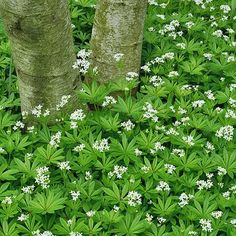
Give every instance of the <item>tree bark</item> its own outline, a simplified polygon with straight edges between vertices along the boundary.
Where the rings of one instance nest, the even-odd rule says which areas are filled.
[[[43,105],[43,108],[48,109],[54,114],[57,114],[56,105],[60,103],[62,95],[69,95],[72,97],[68,105],[74,106],[74,91],[78,78],[78,74],[72,67],[76,59],[73,46],[73,40],[68,2],[65,0],[0,0],[0,14],[2,17],[7,35],[8,35],[11,46],[14,62],[18,78],[18,85],[20,94],[22,111],[31,112],[33,108],[39,105]]]
[[[139,73],[141,61],[141,57],[143,38],[143,31],[147,4],[148,0],[98,0],[93,28],[91,41],[92,57],[92,66],[98,68],[98,81],[102,82],[102,83],[116,80],[117,76],[125,76],[129,72],[134,72]],[[124,54],[122,60],[124,67],[120,73],[117,67],[117,63],[113,57],[118,53]]]

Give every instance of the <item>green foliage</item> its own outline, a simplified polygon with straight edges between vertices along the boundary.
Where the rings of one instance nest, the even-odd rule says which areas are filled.
[[[102,85],[96,82],[96,76],[91,84],[85,81],[77,92],[78,101],[88,105],[88,110],[77,110],[71,114],[62,114],[55,125],[48,126],[47,117],[41,116],[37,125],[26,125],[25,118],[21,116],[19,95],[16,80],[16,73],[10,51],[10,47],[0,21],[0,236],[51,236],[55,235],[76,236],[86,235],[107,236],[137,235],[146,236],[187,236],[192,235],[227,236],[236,235],[236,181],[236,154],[235,147],[236,105],[235,24],[235,14],[226,5],[232,3],[223,0],[203,1],[204,4],[191,0],[167,1],[150,1],[146,22],[140,78],[129,81],[123,77],[111,84]],[[76,51],[89,48],[96,0],[70,0],[70,5]],[[131,97],[131,90],[137,86],[138,93]]]

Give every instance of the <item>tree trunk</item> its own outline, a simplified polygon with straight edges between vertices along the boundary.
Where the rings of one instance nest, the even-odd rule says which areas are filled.
[[[134,72],[139,73],[141,61],[141,57],[143,38],[143,31],[147,4],[148,0],[98,0],[93,28],[91,41],[92,57],[92,66],[98,68],[98,81],[102,82],[102,83],[116,80],[118,76],[125,76],[129,72]],[[117,63],[113,57],[118,53],[124,54],[122,60],[124,67],[120,73],[117,67]]]
[[[0,0],[0,11],[11,46],[15,66],[18,78],[18,84],[21,101],[21,109],[26,112],[31,113],[32,109],[39,105],[43,105],[43,108],[50,109],[52,114],[57,114],[56,105],[60,103],[62,95],[71,95],[67,108],[72,104],[75,98],[74,93],[74,89],[78,80],[77,72],[72,67],[76,59],[73,46],[73,41],[70,17],[67,0]]]

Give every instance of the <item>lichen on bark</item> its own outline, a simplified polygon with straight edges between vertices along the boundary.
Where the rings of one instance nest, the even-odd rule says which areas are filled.
[[[40,104],[51,110],[52,114],[57,114],[56,105],[60,102],[62,95],[71,95],[72,97],[69,107],[75,106],[74,102],[75,98],[74,93],[75,85],[78,80],[78,73],[72,67],[76,59],[74,51],[70,15],[67,1],[63,0],[0,0],[0,14],[3,20],[6,32],[10,42],[15,66],[17,72],[22,111],[30,112],[36,106]]]
[[[118,76],[124,76],[129,72],[134,72],[139,73],[140,68],[143,36],[143,31],[146,12],[147,4],[147,0],[98,0],[93,28],[91,41],[92,57],[92,66],[98,68],[98,80],[101,82],[115,81]],[[121,73],[117,70],[117,63],[113,57],[118,53],[124,54],[123,59],[122,57],[124,67]]]

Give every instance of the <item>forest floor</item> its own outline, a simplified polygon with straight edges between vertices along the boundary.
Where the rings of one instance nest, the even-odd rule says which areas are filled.
[[[145,28],[141,74],[140,79],[124,78],[122,84],[116,85],[125,91],[125,96],[115,99],[109,96],[105,85],[97,85],[95,81],[90,85],[83,84],[83,89],[78,90],[78,98],[80,102],[92,104],[94,111],[78,110],[71,114],[62,114],[56,125],[48,126],[47,117],[40,108],[35,107],[35,114],[40,116],[38,125],[27,127],[20,112],[20,102],[14,66],[8,41],[0,23],[0,236],[34,235],[41,236],[64,235],[74,236],[89,235],[107,235],[182,236],[194,235],[227,236],[236,236],[236,153],[235,149],[236,101],[236,67],[235,56],[236,42],[235,38],[236,20],[230,5],[220,0],[163,1],[156,4],[154,0],[150,0]],[[71,10],[76,51],[88,50],[94,14],[94,0],[71,0]],[[131,97],[129,91],[138,84],[139,90],[136,96]]]

